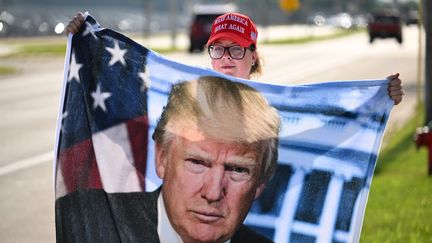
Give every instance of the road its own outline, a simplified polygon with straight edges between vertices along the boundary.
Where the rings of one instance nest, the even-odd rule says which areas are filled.
[[[16,66],[21,71],[16,75],[0,76],[0,155],[0,216],[0,242],[55,242],[54,215],[54,200],[51,163],[61,84],[63,77],[63,58],[38,57],[24,60],[9,59],[0,61],[0,65]],[[418,34],[416,28],[411,27],[404,30],[404,43],[400,46],[394,39],[378,40],[370,46],[366,34],[360,34],[340,39],[300,45],[272,45],[262,46],[265,74],[258,80],[292,84],[337,80],[368,79],[378,79],[399,71],[407,94],[403,103],[395,108],[390,118],[391,130],[401,125],[412,112],[416,99],[415,88],[417,61]],[[171,53],[169,57],[193,65],[208,66],[209,60],[205,53],[201,54]]]

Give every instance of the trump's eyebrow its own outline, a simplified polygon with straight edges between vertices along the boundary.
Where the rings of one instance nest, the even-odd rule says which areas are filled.
[[[251,158],[250,156],[231,156],[225,163],[226,165],[235,166],[241,166],[254,167],[256,166],[256,162],[255,158]]]
[[[240,166],[255,167],[256,165],[256,161],[255,156],[249,155],[253,153],[248,153],[243,156],[239,155],[232,155],[227,158],[224,162],[225,165],[234,166]],[[186,157],[191,157],[195,159],[206,161],[214,161],[216,158],[210,154],[203,150],[199,148],[187,148],[184,153]]]
[[[196,148],[186,148],[184,153],[186,157],[193,157],[193,158],[207,161],[211,161],[213,159],[211,155],[203,150],[199,148],[195,147]]]

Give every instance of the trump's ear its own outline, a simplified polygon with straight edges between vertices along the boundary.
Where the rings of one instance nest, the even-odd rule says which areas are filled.
[[[163,180],[164,176],[166,166],[167,156],[167,152],[162,144],[156,143],[156,166],[156,172],[159,178]]]
[[[256,191],[255,195],[254,200],[258,198],[264,190],[266,183],[261,183],[263,184],[259,185]]]

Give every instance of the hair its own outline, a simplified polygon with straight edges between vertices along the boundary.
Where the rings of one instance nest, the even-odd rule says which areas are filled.
[[[262,152],[260,182],[266,182],[272,177],[277,165],[278,149],[278,137],[280,129],[280,118],[276,110],[270,106],[262,94],[248,85],[218,77],[204,76],[197,80],[187,81],[173,85],[166,105],[158,121],[152,138],[162,146],[169,146],[176,135],[174,130],[180,126],[195,126],[207,136],[218,141],[249,146]]]
[[[252,44],[251,45],[250,49],[252,52],[256,52],[257,56],[257,58],[249,73],[250,77],[258,77],[262,75],[263,71],[263,58],[260,52],[258,51],[256,46]]]

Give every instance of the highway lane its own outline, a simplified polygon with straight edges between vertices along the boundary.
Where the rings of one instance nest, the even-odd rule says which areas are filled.
[[[0,84],[0,117],[0,129],[1,133],[0,144],[0,165],[6,165],[13,161],[25,159],[40,153],[52,150],[54,142],[53,130],[55,126],[57,114],[59,98],[63,69],[63,58],[48,59],[50,58],[31,58],[33,59],[15,60],[10,60],[8,65],[16,66],[19,70],[19,74],[15,75],[2,77]]]
[[[7,76],[1,77],[0,82],[0,131],[0,213],[3,217],[0,221],[0,242],[55,242],[54,221],[54,200],[52,166],[52,152],[54,144],[54,136],[62,75],[63,58],[43,58],[29,59],[9,60],[7,64],[15,66],[19,71],[18,75]]]
[[[54,242],[54,217],[51,154],[53,146],[62,76],[63,59],[41,57],[24,60],[0,60],[0,64],[15,65],[21,70],[18,75],[0,76],[0,155],[0,213],[2,217],[0,224],[0,242]],[[391,117],[392,124],[397,124],[411,113],[415,98],[416,63],[417,59],[417,28],[405,28],[404,45],[400,45],[394,40],[379,40],[370,46],[366,35],[360,34],[336,40],[300,45],[274,45],[262,46],[265,62],[265,75],[258,80],[292,84],[321,81],[383,78],[391,73],[400,72],[404,81],[407,92],[404,103],[394,110]],[[171,53],[169,57],[189,64],[209,67],[209,60],[205,53],[201,54]]]

